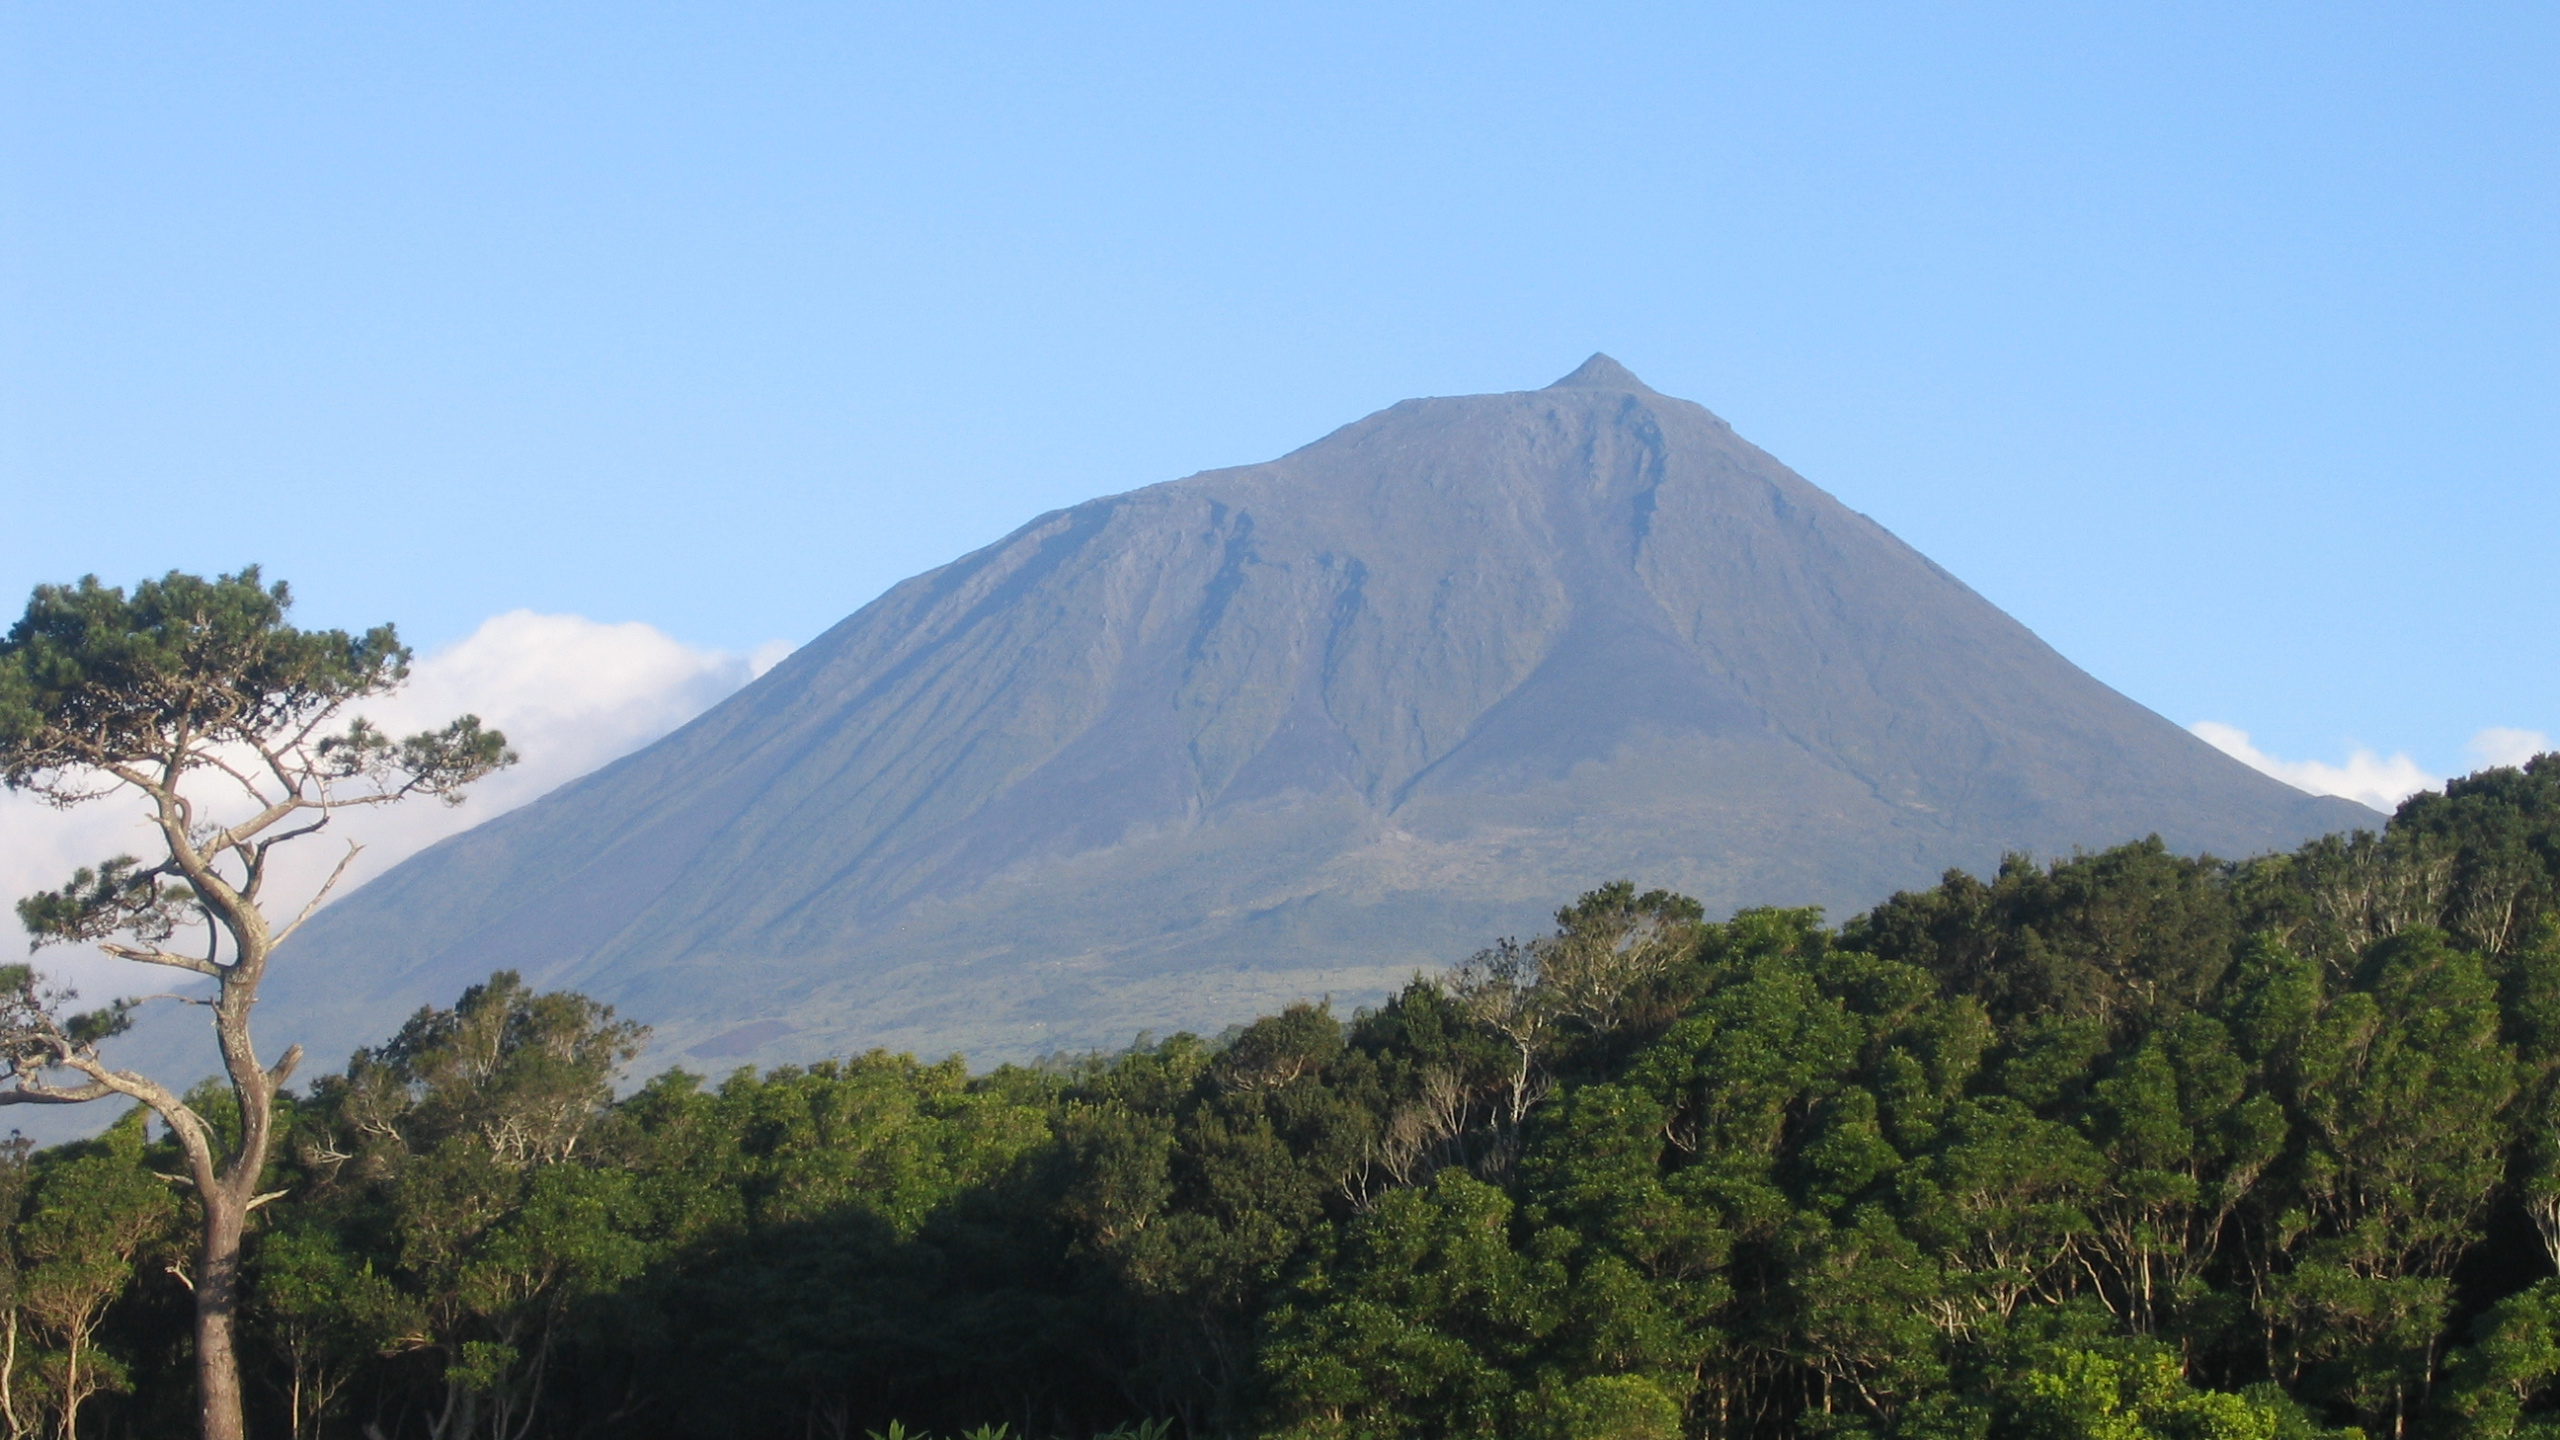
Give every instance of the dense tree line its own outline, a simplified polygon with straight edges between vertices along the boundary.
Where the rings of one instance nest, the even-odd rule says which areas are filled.
[[[1552,935],[1497,946],[1354,1017],[1302,1005],[1226,1035],[987,1074],[885,1054],[709,1081],[672,1072],[615,1098],[642,1035],[594,1003],[497,976],[285,1101],[246,1256],[252,1428],[298,1436],[851,1436],[891,1427],[1076,1436],[1141,1425],[1198,1437],[1868,1437],[1925,1440],[2309,1440],[2352,1427],[2375,1439],[2560,1436],[2560,755],[2475,776],[2407,803],[2386,830],[2238,863],[2181,858],[2155,842],[1945,881],[1829,929],[1815,912],[1756,910],[1710,924],[1692,901],[1618,884],[1563,909]],[[172,1144],[133,1115],[93,1143],[0,1153],[0,1422],[11,1436],[180,1434],[189,1424],[189,1190]],[[238,1123],[212,1084],[190,1100],[215,1125]]]

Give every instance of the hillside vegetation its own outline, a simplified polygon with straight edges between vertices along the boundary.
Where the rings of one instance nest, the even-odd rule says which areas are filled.
[[[671,1072],[615,1100],[612,1079],[638,1039],[597,1003],[496,976],[310,1088],[252,1240],[256,1428],[294,1436],[846,1436],[904,1426],[1067,1436],[1142,1425],[1191,1436],[1464,1437],[1876,1436],[1934,1440],[2303,1440],[2351,1426],[2376,1439],[2560,1434],[2560,1116],[2560,755],[2409,801],[2386,830],[2238,863],[2186,859],[2151,841],[1909,892],[1834,929],[1815,911],[1748,910],[1711,924],[1693,901],[1618,884],[1565,907],[1552,934],[1497,946],[1357,1016],[1301,1005],[1209,1042],[1183,1034],[1114,1054],[985,1073],[885,1053],[711,1081]],[[84,1435],[177,1434],[188,1417],[183,1195],[145,1173],[171,1163],[133,1117],[97,1142],[8,1157],[0,1193],[10,1224],[0,1291],[0,1415],[13,1435],[55,1429],[74,1406]]]

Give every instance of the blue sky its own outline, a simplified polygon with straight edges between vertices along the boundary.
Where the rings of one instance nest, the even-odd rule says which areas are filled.
[[[1076,499],[1278,454],[1405,395],[1537,387],[1604,348],[1662,390],[1693,398],[1974,585],[2097,675],[2179,722],[2222,721],[2278,756],[2339,760],[2358,743],[2452,772],[2484,726],[2560,732],[2560,416],[2560,10],[2548,5],[1486,6],[51,6],[0,10],[0,584],[261,563],[297,585],[306,622],[396,621],[430,647],[516,609],[646,624],[711,651],[806,639],[891,584]]]

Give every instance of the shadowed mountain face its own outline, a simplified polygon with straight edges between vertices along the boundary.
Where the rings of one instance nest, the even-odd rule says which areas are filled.
[[[2048,854],[2158,833],[2179,849],[2248,854],[2380,817],[2264,779],[2085,674],[1931,562],[1789,471],[1698,405],[1658,395],[1603,356],[1544,391],[1402,402],[1269,464],[1212,472],[1047,514],[997,544],[895,587],[718,708],[649,749],[414,858],[323,913],[283,954],[260,1028],[333,1057],[502,966],[606,999],[658,1028],[660,1057],[775,1062],[879,1044],[996,1059],[1227,1023],[1306,995],[1362,1002],[1618,876],[1689,891],[1709,906],[1821,904],[1840,914],[2017,848]]]

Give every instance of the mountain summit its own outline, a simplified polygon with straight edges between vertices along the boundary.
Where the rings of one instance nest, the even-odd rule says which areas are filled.
[[[1595,353],[1579,367],[1546,388],[1550,390],[1567,389],[1589,389],[1633,392],[1650,396],[1657,393],[1612,358],[1602,353]]]
[[[1270,463],[1200,474],[1044,515],[991,546],[896,586],[677,734],[413,858],[320,915],[281,956],[264,1028],[334,1056],[502,966],[611,1001],[701,1063],[795,1060],[877,1044],[990,1059],[1125,1042],[1138,1030],[1213,1029],[1303,996],[1362,1003],[1614,877],[1689,891],[1710,906],[1822,904],[1841,914],[2019,848],[2048,855],[2158,833],[2177,849],[2251,853],[2380,818],[2263,778],[2080,671],[1980,596],[1687,401],[1662,396],[1599,354],[1546,390],[1402,402]]]

